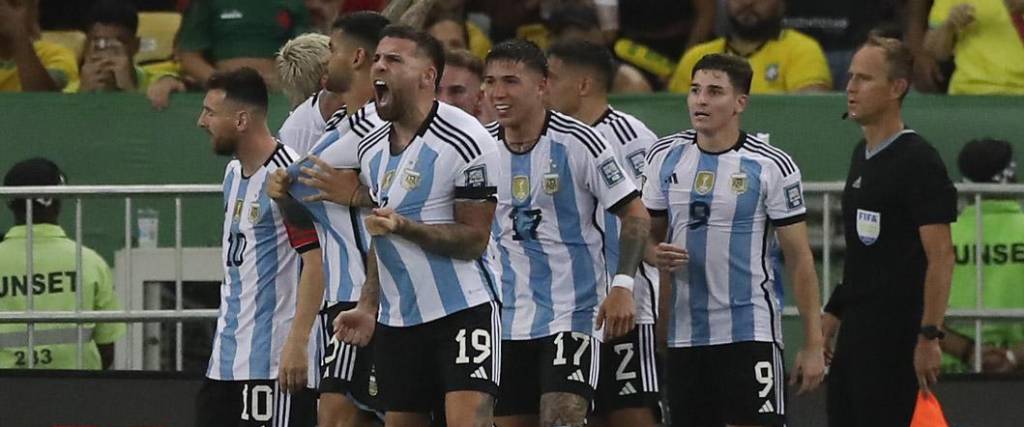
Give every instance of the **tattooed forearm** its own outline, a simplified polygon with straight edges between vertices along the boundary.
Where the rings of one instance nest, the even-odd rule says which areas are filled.
[[[361,306],[376,309],[379,304],[380,285],[377,258],[375,250],[375,246],[371,243],[367,256],[367,263],[366,268],[367,272],[365,281],[362,287],[358,304]]]
[[[568,427],[583,427],[586,422],[586,417],[589,405],[586,399],[581,396],[575,394],[560,392],[551,392],[542,395],[540,405],[540,427],[559,427],[563,426]]]
[[[418,222],[408,221],[398,232],[398,234],[414,242],[430,252],[440,255],[457,259],[472,260],[479,258],[486,248],[489,238],[489,230],[482,230],[478,227],[472,227],[461,224],[423,224]]]
[[[643,259],[646,251],[650,234],[650,219],[632,216],[627,216],[622,219],[622,224],[619,238],[620,254],[619,263],[616,270],[617,274],[623,274],[631,277],[635,275],[638,267]]]

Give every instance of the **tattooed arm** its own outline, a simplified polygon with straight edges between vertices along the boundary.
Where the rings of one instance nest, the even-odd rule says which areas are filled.
[[[651,231],[651,219],[646,209],[638,196],[613,212],[621,221],[621,229],[619,237],[620,255],[616,273],[630,276],[634,276],[648,248],[648,239]]]
[[[490,236],[490,229],[496,205],[494,201],[456,201],[454,208],[454,224],[426,224],[408,219],[396,213],[391,208],[375,209],[372,216],[366,219],[367,228],[371,235],[379,235],[396,234],[417,244],[426,250],[442,256],[465,260],[473,260],[478,258],[485,252]]]
[[[542,394],[540,405],[540,427],[564,426],[569,427],[582,427],[586,425],[586,418],[589,406],[589,402],[581,396],[574,394],[562,392],[551,392]]]
[[[341,313],[333,320],[337,339],[344,342],[360,346],[366,346],[372,337],[376,324],[376,318],[379,305],[380,284],[378,267],[375,246],[371,243],[367,258],[366,268],[367,272],[366,279],[362,287],[360,297],[356,307]]]

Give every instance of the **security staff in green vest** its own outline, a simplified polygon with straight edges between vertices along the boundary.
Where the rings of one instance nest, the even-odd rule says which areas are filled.
[[[8,201],[8,206],[13,212],[15,223],[0,242],[0,311],[24,311],[27,307],[27,293],[32,291],[34,311],[75,311],[77,282],[76,263],[76,245],[57,224],[61,205],[60,199],[40,197],[33,199],[33,277],[28,279],[26,268],[26,200],[17,198]],[[29,353],[27,326],[23,324],[0,324],[0,368],[28,369],[31,357],[37,369],[77,369],[77,352],[78,330],[75,324],[66,323],[52,324],[40,323],[35,325],[33,337],[34,349]],[[103,259],[91,249],[82,247],[82,311],[117,310],[119,303],[113,289],[111,270]],[[81,369],[108,369],[113,361],[115,341],[125,333],[125,325],[121,323],[84,323],[82,334],[84,342]],[[15,164],[4,177],[3,186],[64,185],[66,180],[57,165],[48,159],[34,158]]]
[[[983,233],[980,253],[984,285],[982,299],[984,308],[1024,308],[1024,213],[1018,200],[989,196],[981,202]],[[977,205],[966,206],[952,226],[952,235],[956,256],[949,304],[951,309],[974,309],[976,305],[976,262],[979,255],[975,245]],[[1011,144],[1006,141],[991,139],[979,139],[967,143],[959,154],[958,163],[961,173],[968,182],[1005,184],[1016,182],[1016,165]],[[982,372],[1009,372],[1021,370],[1024,364],[1019,358],[1024,358],[1024,322],[986,321],[982,328]],[[943,369],[948,372],[966,371],[974,364],[974,323],[970,321],[948,321],[945,325],[948,335],[941,344],[945,353]]]

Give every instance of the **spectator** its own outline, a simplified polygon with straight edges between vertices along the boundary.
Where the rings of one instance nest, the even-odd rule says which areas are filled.
[[[333,23],[340,15],[340,10],[343,5],[347,3],[345,0],[304,0],[305,5],[309,15],[309,19],[310,29],[323,34],[329,34]]]
[[[953,64],[951,60],[939,61],[924,49],[924,40],[928,27],[928,16],[934,0],[905,0],[905,9],[903,13],[905,17],[905,29],[903,33],[904,42],[912,51],[914,55],[914,89],[923,92],[935,92],[946,93],[948,89],[949,78],[953,70]]]
[[[68,238],[57,223],[61,208],[61,200],[51,198],[37,198],[32,200],[33,272],[32,285],[28,285],[26,262],[26,200],[18,198],[7,203],[14,216],[15,224],[0,243],[0,311],[24,311],[28,308],[26,291],[32,289],[34,311],[73,311],[76,307],[76,287],[81,285],[82,311],[116,310],[120,307],[113,288],[111,271],[103,259],[91,249],[82,247],[81,271],[76,273],[76,242]],[[29,357],[34,358],[34,367],[40,369],[77,369],[77,325],[68,323],[44,324],[35,325],[33,354],[28,354],[26,324],[0,324],[0,369],[29,368]],[[107,369],[113,364],[114,343],[125,331],[124,323],[83,323],[82,369]],[[3,186],[65,185],[66,180],[58,166],[48,159],[34,158],[17,163],[5,174]]]
[[[818,42],[797,30],[782,28],[784,6],[783,0],[728,0],[726,7],[731,28],[728,35],[697,46],[687,51],[678,65],[669,85],[669,91],[683,93],[689,92],[692,68],[699,59],[710,53],[728,53],[742,56],[748,59],[754,71],[751,92],[755,94],[818,91],[826,91],[832,88],[831,76],[825,56]]]
[[[150,68],[134,65],[133,59],[139,49],[139,39],[136,35],[138,28],[138,13],[132,3],[121,0],[99,0],[92,8],[86,18],[86,46],[80,72],[81,79],[79,87],[69,86],[66,92],[138,91],[147,93],[154,107],[161,108],[171,92],[182,91],[186,88],[174,71],[163,68]]]
[[[1024,94],[1024,21],[1019,20],[1024,11],[1024,0],[935,0],[929,16],[929,29],[925,37],[925,49],[941,62],[953,56],[956,67],[951,77],[948,94]]]
[[[578,5],[567,5],[552,12],[548,25],[550,29],[553,43],[574,40],[586,41],[601,46],[605,45],[596,10],[592,6]],[[652,91],[652,86],[638,69],[631,65],[620,61],[616,61],[614,78],[611,84],[610,93],[639,93]]]
[[[1024,276],[1024,213],[1018,200],[997,197],[982,201],[980,208],[983,227],[981,242],[981,260],[984,280],[983,307],[993,309],[1024,307],[1024,288],[1020,285]],[[975,248],[977,205],[969,205],[961,213],[951,229],[956,258],[950,296],[950,309],[974,309],[976,305],[976,265],[978,254]],[[1016,183],[1016,164],[1011,144],[1007,140],[981,139],[968,142],[959,154],[958,165],[966,182],[1006,184]],[[1019,322],[987,322],[982,329],[982,371],[987,372],[1007,372],[1020,370],[1022,365],[1017,357],[1024,357],[1024,325]],[[945,325],[947,337],[941,344],[945,353],[944,368],[948,371],[960,371],[974,363],[974,323],[948,321]]]
[[[717,7],[716,0],[627,0],[620,2],[621,30],[622,37],[669,58],[679,58],[690,48],[711,39],[714,35],[714,27]]]
[[[785,27],[800,31],[812,37],[820,43],[828,60],[835,89],[845,89],[847,72],[854,50],[866,40],[870,31],[881,26],[892,26],[900,21],[899,6],[907,0],[845,0],[824,2],[819,0],[787,0],[785,17],[782,23]]]
[[[178,37],[178,48],[183,72],[187,77],[203,85],[216,70],[232,70],[247,66],[257,70],[272,89],[278,89],[279,82],[274,63],[274,54],[287,40],[304,32],[308,21],[307,11],[302,0],[276,0],[259,2],[240,0],[193,0],[184,14]]]
[[[77,84],[78,74],[74,53],[67,49],[56,44],[40,40],[40,29],[38,23],[38,0],[0,0],[0,92],[13,92],[60,91],[70,84]]]
[[[492,46],[491,40],[487,35],[477,24],[470,20],[465,0],[437,0],[431,10],[425,27],[430,34],[437,38],[448,48],[456,46],[448,40],[461,39],[463,43],[459,48],[468,49],[483,61]]]
[[[438,90],[439,100],[457,107],[478,118],[481,123],[490,123],[496,119],[496,115],[492,110],[483,100],[483,93],[481,87],[483,72],[483,62],[469,51],[462,49],[460,50],[449,50],[445,56],[445,67]]]
[[[284,92],[288,96],[292,109],[288,117],[278,132],[278,136],[283,144],[293,149],[301,156],[307,154],[323,133],[331,116],[341,109],[344,102],[340,94],[329,91],[325,88],[328,77],[328,62],[331,55],[330,40],[328,36],[316,33],[307,33],[288,41],[277,54],[276,63]]]

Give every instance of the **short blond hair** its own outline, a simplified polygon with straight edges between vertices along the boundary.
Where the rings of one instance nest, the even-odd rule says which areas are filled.
[[[321,89],[321,80],[327,71],[327,63],[330,52],[330,37],[317,33],[306,33],[289,40],[276,54],[276,67],[280,76],[284,91],[293,106],[297,105],[310,96]]]

